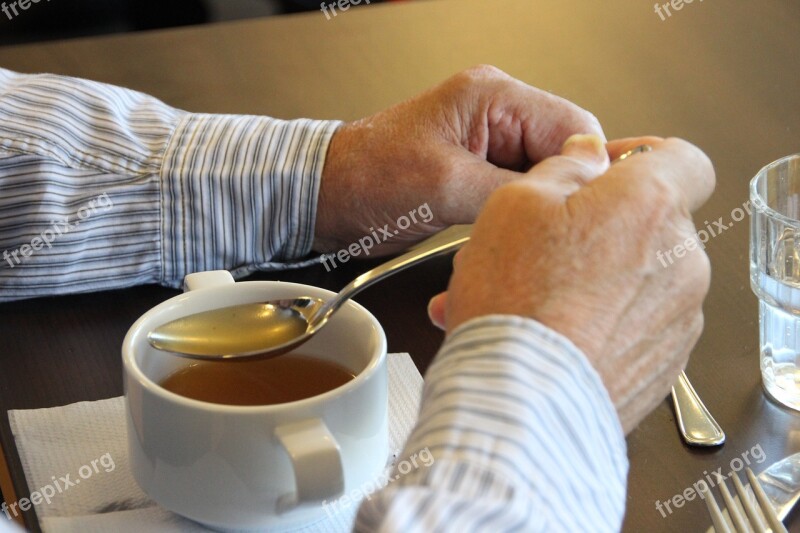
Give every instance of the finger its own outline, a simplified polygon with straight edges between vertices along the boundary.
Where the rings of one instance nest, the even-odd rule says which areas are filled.
[[[453,270],[457,269],[459,264],[462,260],[463,256],[463,249],[465,248],[461,247],[453,256],[452,263]]]
[[[715,187],[715,174],[711,161],[699,148],[681,139],[671,138],[654,144],[652,151],[639,154],[613,166],[608,176],[624,171],[624,180],[636,176],[648,176],[662,181],[681,195],[685,205],[691,211],[695,211],[708,200]]]
[[[500,186],[526,177],[535,179],[548,178],[541,185],[555,194],[560,196],[572,194],[581,185],[587,183],[605,172],[609,166],[609,159],[603,138],[596,135],[575,134],[566,140],[560,151],[561,156],[549,158],[535,166],[532,170],[522,174],[498,168],[475,156],[466,162],[462,161],[463,166],[459,167],[457,175],[469,175],[474,177],[473,186],[466,188],[461,182],[453,184],[453,190],[442,198],[440,212],[449,224],[468,224],[473,223],[488,196]]]
[[[445,312],[447,297],[447,293],[443,292],[430,299],[428,306],[428,316],[432,323],[441,330],[446,330],[445,321]]]
[[[602,138],[592,135],[574,135],[565,142],[561,155],[549,158],[535,166],[526,176],[525,182],[530,185],[547,194],[562,198],[571,195],[583,186],[604,173],[609,167],[608,155]]]
[[[651,136],[643,136],[641,137],[632,137],[620,139],[616,139],[608,142],[606,146],[611,160],[616,160],[622,155],[635,148],[642,145],[648,145],[652,147],[664,141],[663,137]]]
[[[644,347],[636,363],[637,368],[633,369],[629,368],[626,373],[631,376],[618,384],[613,392],[609,391],[618,413],[625,433],[628,433],[663,401],[681,370],[685,368],[690,355],[702,332],[703,324],[703,314],[695,311],[687,313],[664,328],[660,336],[661,342],[651,342]]]
[[[605,135],[599,122],[591,113],[560,97],[518,82],[518,86],[509,99],[508,112],[518,117],[521,130],[521,148],[524,152],[525,160],[532,163],[537,163],[551,156],[559,154],[561,148],[569,137],[576,134],[593,134],[605,140]],[[497,124],[494,128],[490,128],[490,138],[497,139],[497,143],[490,144],[489,160],[494,162],[507,144],[501,135],[491,135],[501,129],[502,124]]]
[[[489,66],[478,66],[461,73],[450,80],[454,87],[467,91],[477,97],[481,114],[472,117],[472,128],[477,131],[486,128],[488,136],[483,147],[487,160],[500,167],[517,170],[559,153],[564,142],[573,134],[595,134],[605,139],[601,125],[595,116],[571,102],[545,91],[533,87],[508,75],[499,69]],[[484,144],[477,140],[473,140],[479,144]]]
[[[601,173],[608,168],[609,162],[609,156],[604,146],[603,139],[597,135],[581,134],[577,134],[569,137],[565,142],[561,151],[561,155],[574,158],[594,164]]]

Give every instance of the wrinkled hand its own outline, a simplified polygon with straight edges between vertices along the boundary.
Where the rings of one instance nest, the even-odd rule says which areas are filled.
[[[417,97],[372,116],[343,126],[333,137],[323,170],[316,222],[314,249],[318,251],[337,251],[374,232],[384,242],[373,249],[371,253],[385,254],[397,251],[453,224],[473,222],[488,195],[499,186],[519,178],[535,163],[558,152],[566,139],[574,133],[603,133],[593,115],[567,101],[516,80],[493,67],[475,67],[459,74]],[[408,218],[409,228],[397,228],[396,221],[403,216]]]
[[[530,317],[570,338],[587,356],[607,387],[626,433],[636,426],[668,393],[701,332],[703,323],[702,303],[709,286],[710,266],[703,249],[696,248],[666,267],[657,258],[657,252],[669,250],[696,234],[689,214],[707,199],[714,188],[714,172],[709,160],[700,150],[682,140],[653,138],[616,141],[608,145],[611,159],[646,141],[655,150],[639,154],[609,167],[608,156],[599,138],[585,137],[568,141],[560,156],[550,158],[533,168],[525,179],[503,186],[490,197],[473,230],[471,241],[458,253],[448,292],[433,299],[430,310],[433,321],[445,324],[448,331],[472,318],[488,314],[510,314]]]

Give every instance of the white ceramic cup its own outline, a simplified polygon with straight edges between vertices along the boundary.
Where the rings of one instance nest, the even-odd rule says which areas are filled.
[[[316,336],[299,348],[297,352],[337,362],[357,375],[349,383],[323,394],[295,402],[263,406],[228,406],[189,399],[161,388],[157,383],[193,361],[154,350],[147,342],[147,333],[157,326],[189,314],[237,304],[303,296],[330,298],[333,292],[294,283],[259,281],[235,283],[227,272],[214,271],[186,276],[187,291],[147,311],[128,331],[122,347],[130,461],[133,474],[140,487],[158,504],[180,515],[217,529],[287,529],[310,524],[326,516],[322,504],[370,482],[383,471],[388,459],[388,395],[385,333],[374,316],[356,302],[347,302]]]

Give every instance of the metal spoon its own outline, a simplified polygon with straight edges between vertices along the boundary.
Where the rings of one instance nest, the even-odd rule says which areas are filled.
[[[678,426],[684,440],[688,445],[705,447],[722,445],[725,441],[726,435],[700,399],[684,372],[681,372],[677,381],[671,391]]]
[[[421,261],[456,250],[469,240],[470,226],[458,226],[448,232],[449,239],[443,243],[440,236],[435,236],[405,254],[361,275],[343,289],[334,297],[326,302],[316,298],[304,297],[259,303],[238,305],[199,313],[172,321],[156,328],[148,334],[149,343],[157,349],[193,358],[229,359],[254,356],[271,357],[285,353],[305,342],[325,325],[333,314],[350,298],[381,279],[405,269]],[[614,161],[620,161],[636,153],[651,150],[651,146],[643,145],[631,150]]]
[[[456,250],[469,240],[470,226],[457,226],[447,233],[451,237],[444,242],[438,234],[412,250],[359,276],[328,301],[306,297],[232,306],[194,314],[167,323],[156,328],[148,334],[148,340],[153,347],[180,355],[196,358],[227,359],[254,356],[271,357],[285,353],[305,342],[325,325],[333,314],[349,299],[374,283],[424,260]]]

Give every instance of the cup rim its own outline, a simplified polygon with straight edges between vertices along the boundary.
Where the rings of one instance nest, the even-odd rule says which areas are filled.
[[[782,214],[777,211],[768,205],[758,191],[758,184],[761,178],[765,177],[769,171],[792,160],[800,159],[800,152],[782,157],[763,166],[750,181],[750,200],[755,208],[770,217],[792,226],[800,226],[800,221]]]
[[[378,345],[375,353],[371,355],[369,362],[353,379],[342,385],[321,394],[298,400],[276,404],[258,405],[238,405],[220,404],[186,397],[165,389],[145,374],[136,361],[134,354],[134,345],[137,339],[144,334],[142,325],[156,314],[181,303],[195,294],[226,291],[235,286],[254,284],[279,284],[283,287],[311,288],[332,297],[336,294],[331,291],[310,285],[270,280],[237,282],[232,284],[201,289],[180,294],[168,299],[153,307],[140,316],[128,330],[122,344],[123,373],[134,379],[143,388],[164,400],[190,408],[229,414],[255,414],[268,412],[273,413],[290,410],[323,402],[348,393],[373,375],[385,360],[387,356],[387,342],[385,332],[376,317],[367,309],[353,300],[349,300],[342,306],[352,308],[366,316],[378,338]],[[173,357],[187,359],[180,356],[165,353],[165,357]],[[127,386],[124,395],[128,394]]]

